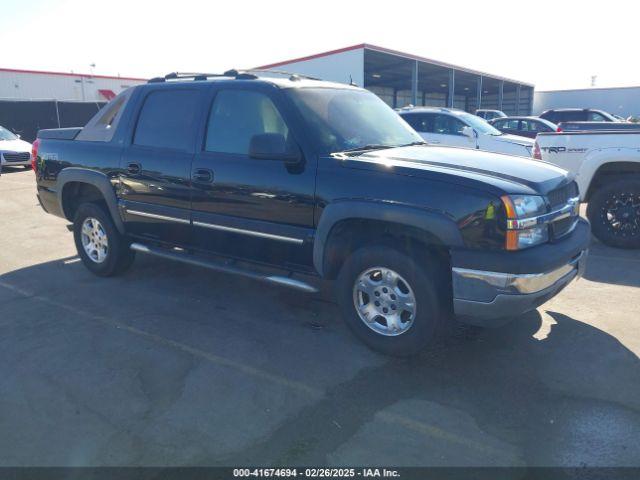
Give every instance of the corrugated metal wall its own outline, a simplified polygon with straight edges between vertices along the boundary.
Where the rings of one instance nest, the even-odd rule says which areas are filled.
[[[109,78],[50,73],[29,73],[6,70],[0,70],[0,99],[8,99],[31,100],[35,99],[83,101],[93,102],[108,100],[98,90],[110,90],[117,94],[127,88],[144,82],[144,80],[137,80],[121,78]]]

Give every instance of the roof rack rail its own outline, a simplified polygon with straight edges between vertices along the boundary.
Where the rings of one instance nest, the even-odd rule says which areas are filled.
[[[297,81],[301,79],[318,80],[322,79],[304,74],[299,74],[277,70],[255,69],[240,70],[236,69],[230,69],[221,74],[211,73],[176,72],[172,72],[161,77],[155,77],[148,80],[148,83],[160,83],[172,80],[183,80],[192,79],[196,81],[206,80],[209,78],[229,77],[237,79],[258,79],[257,73],[269,73],[288,76],[290,81]]]
[[[278,74],[288,76],[290,80],[295,81],[300,79],[304,79],[315,80],[321,81],[323,79],[309,75],[302,74],[279,70],[263,69],[258,68],[254,69],[244,70],[244,72],[248,72],[269,73]]]
[[[181,72],[172,72],[167,74],[162,77],[155,77],[149,80],[148,83],[160,83],[169,80],[194,79],[192,80],[205,80],[211,77],[223,77],[228,75],[223,74],[209,73],[203,73]]]

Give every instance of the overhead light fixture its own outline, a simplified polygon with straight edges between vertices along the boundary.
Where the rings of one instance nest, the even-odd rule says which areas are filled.
[[[374,73],[373,72],[372,77],[377,79],[381,78],[381,75],[376,73]]]
[[[467,91],[470,89],[467,87],[465,87],[464,90]]]
[[[486,90],[482,93],[488,94],[489,92],[490,91]]]
[[[447,84],[441,84],[440,86],[444,88],[445,87],[447,87]]]

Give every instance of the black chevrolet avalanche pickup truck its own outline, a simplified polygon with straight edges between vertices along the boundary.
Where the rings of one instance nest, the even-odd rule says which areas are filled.
[[[232,71],[220,76],[171,74],[124,91],[103,108],[84,128],[41,130],[33,150],[38,197],[44,211],[71,221],[78,253],[87,268],[101,277],[119,274],[131,265],[136,252],[172,259],[307,292],[316,292],[321,279],[331,280],[346,323],[361,340],[378,351],[395,355],[415,354],[454,320],[486,326],[536,308],[580,275],[585,264],[590,228],[578,215],[577,183],[562,169],[530,159],[472,150],[428,145],[396,113],[372,93],[356,87],[293,76],[267,77],[263,74]]]

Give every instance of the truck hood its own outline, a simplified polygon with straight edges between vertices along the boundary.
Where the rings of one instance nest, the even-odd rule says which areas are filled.
[[[22,140],[19,139],[15,140],[8,140],[0,141],[0,151],[13,152],[31,152],[31,144]]]
[[[392,169],[393,173],[415,176],[424,176],[450,182],[454,176],[456,183],[467,183],[474,187],[509,193],[544,194],[569,181],[569,172],[550,164],[527,158],[464,148],[425,145],[421,146],[402,147],[372,151],[350,159],[354,163],[348,162],[355,167]]]

